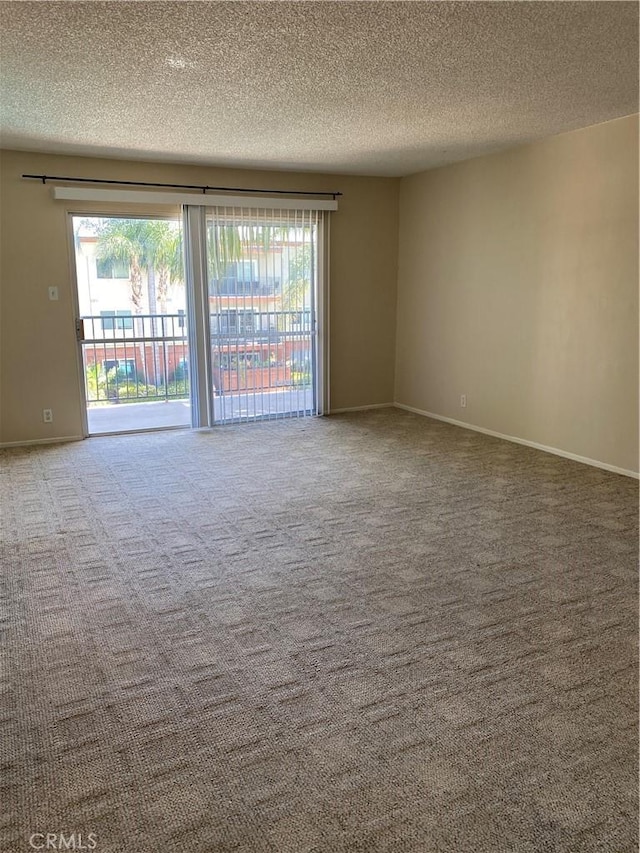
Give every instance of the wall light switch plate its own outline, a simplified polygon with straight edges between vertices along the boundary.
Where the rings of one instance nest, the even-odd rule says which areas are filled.
[[[55,286],[50,286],[48,289],[49,300],[54,301],[58,301],[59,296],[58,295],[58,288]]]

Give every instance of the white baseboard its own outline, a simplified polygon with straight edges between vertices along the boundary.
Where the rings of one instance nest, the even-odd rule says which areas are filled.
[[[433,419],[444,422],[466,429],[474,431],[535,449],[615,473],[636,479],[640,478],[639,473],[575,454],[570,452],[513,436],[436,414],[401,403],[395,402],[395,407]]]
[[[0,449],[4,448],[19,447],[37,445],[41,445],[59,443],[65,443],[85,440],[84,437],[80,435],[74,436],[63,436],[52,438],[38,439],[23,441],[8,442],[0,443]]]
[[[387,408],[391,408],[396,406],[396,404],[392,402],[387,403],[379,403],[360,406],[335,409],[331,409],[327,414],[331,415],[336,414],[376,409]]]

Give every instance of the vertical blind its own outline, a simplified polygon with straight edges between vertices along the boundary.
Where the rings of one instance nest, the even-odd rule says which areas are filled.
[[[317,210],[232,207],[214,207],[206,210],[206,245],[214,422],[233,423],[262,418],[301,417],[318,413],[318,355],[317,324],[318,236],[319,214]]]

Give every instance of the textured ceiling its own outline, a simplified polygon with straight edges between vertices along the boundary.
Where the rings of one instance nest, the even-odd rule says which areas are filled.
[[[638,111],[638,5],[633,2],[169,2],[0,2],[2,147],[133,158],[380,175],[402,175]]]

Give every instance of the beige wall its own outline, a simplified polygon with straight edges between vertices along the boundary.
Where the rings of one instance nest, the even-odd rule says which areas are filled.
[[[72,279],[67,226],[67,210],[87,211],[87,206],[53,201],[50,187],[20,178],[22,172],[97,178],[290,189],[338,190],[344,193],[331,222],[330,382],[331,408],[339,408],[391,402],[393,397],[395,343],[398,207],[398,179],[248,171],[35,154],[3,151],[0,161],[0,442],[15,442],[81,435],[81,409],[72,300]],[[47,288],[53,284],[59,287],[59,302],[48,301]],[[53,408],[54,424],[42,423],[42,408]]]
[[[406,178],[401,180],[396,380],[396,402],[628,470],[638,472],[638,117],[629,117]],[[460,394],[467,394],[467,409],[460,408]]]

